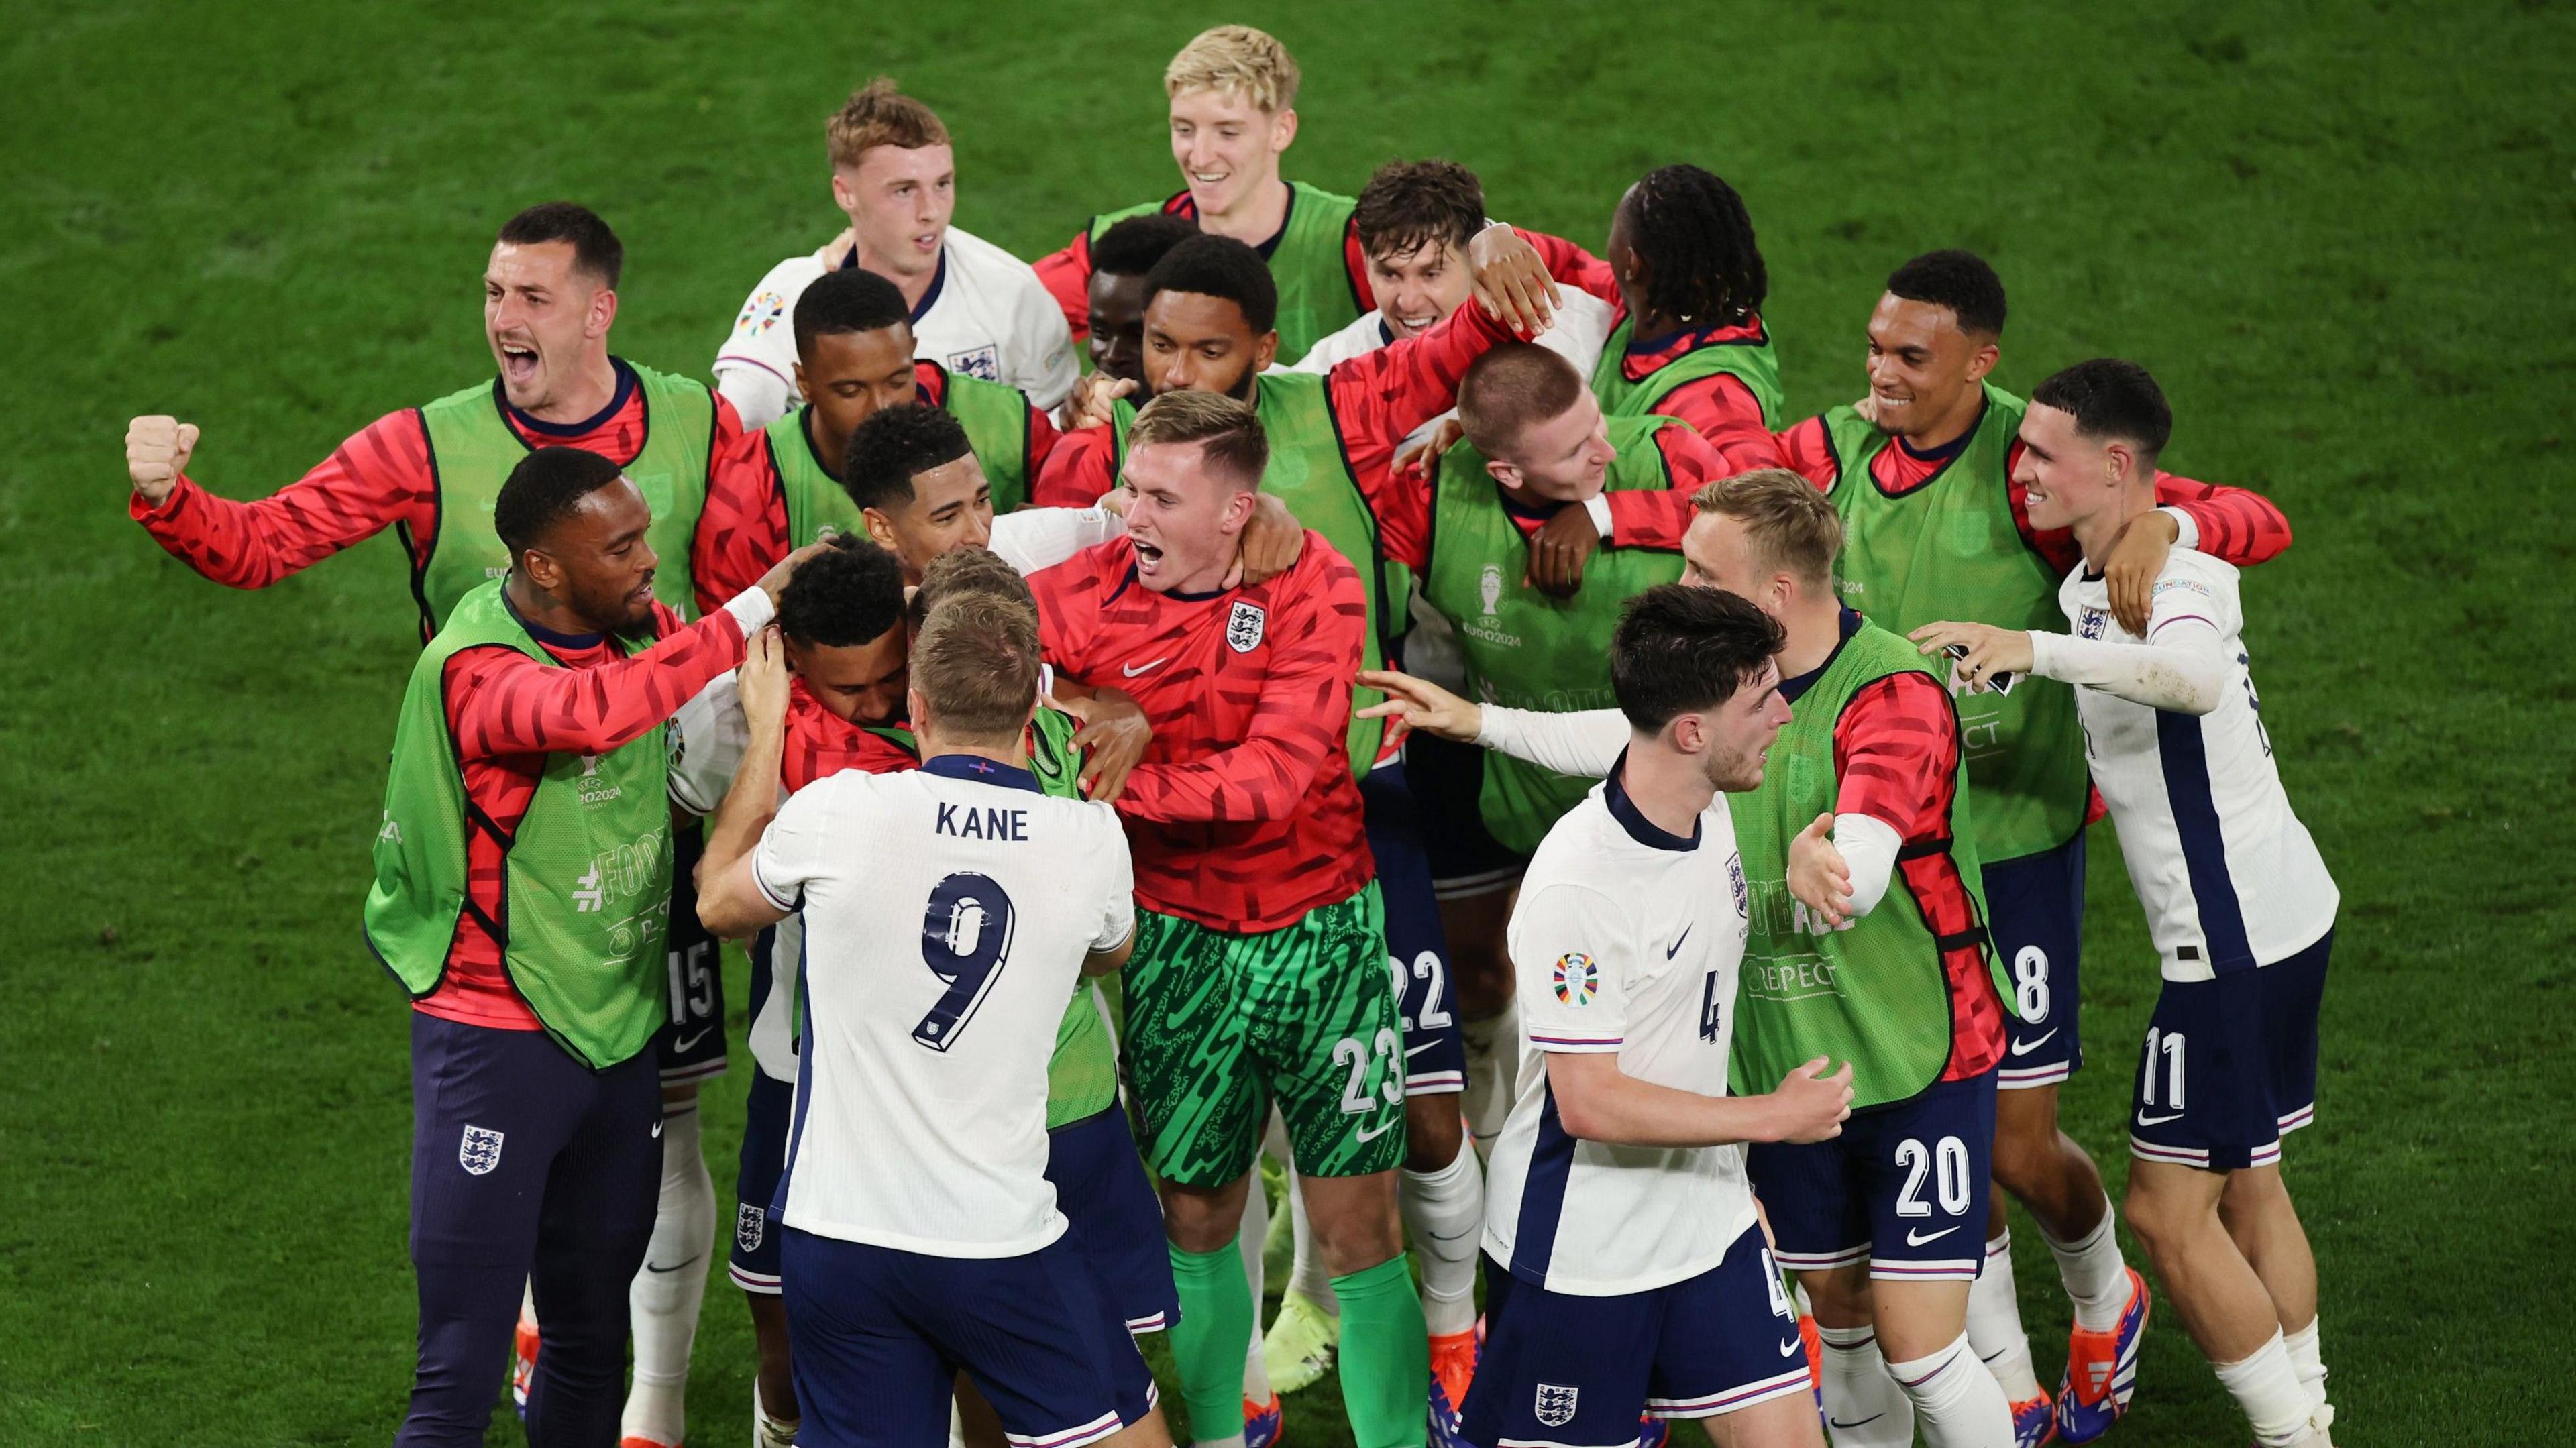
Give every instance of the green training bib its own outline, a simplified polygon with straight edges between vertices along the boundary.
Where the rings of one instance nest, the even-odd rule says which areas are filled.
[[[665,732],[657,727],[607,755],[550,754],[525,815],[505,843],[506,881],[501,919],[485,920],[467,902],[469,834],[492,826],[471,809],[447,720],[443,682],[446,662],[464,648],[491,645],[513,648],[547,667],[562,667],[532,637],[503,600],[503,582],[495,579],[466,593],[414,666],[400,712],[364,918],[367,943],[415,1000],[437,990],[459,929],[486,930],[500,946],[509,981],[559,1046],[595,1070],[618,1065],[648,1048],[667,1017],[665,957],[672,868]],[[650,646],[647,641],[620,641],[629,655]]]
[[[1299,182],[1290,182],[1291,198],[1282,230],[1266,257],[1277,291],[1278,362],[1292,366],[1320,340],[1353,322],[1366,310],[1353,284],[1345,247],[1357,201]],[[1095,216],[1087,236],[1094,246],[1103,232],[1121,220],[1168,211],[1177,197],[1164,202],[1143,204]]]
[[[1778,361],[1765,329],[1758,338],[1696,347],[1636,382],[1624,376],[1623,362],[1633,334],[1633,319],[1623,319],[1606,342],[1590,384],[1604,412],[1613,416],[1648,415],[1663,398],[1689,382],[1721,374],[1734,376],[1749,388],[1760,405],[1765,426],[1777,429],[1785,402],[1779,380]]]
[[[1836,805],[1839,783],[1833,763],[1835,726],[1856,692],[1879,679],[1906,672],[1929,673],[1908,641],[1866,622],[1838,648],[1817,680],[1792,705],[1793,717],[1771,748],[1762,784],[1732,804],[1749,890],[1749,925],[1738,994],[1738,1016],[1730,1064],[1731,1089],[1740,1095],[1768,1092],[1792,1069],[1820,1055],[1854,1064],[1855,1110],[1910,1098],[1938,1080],[1951,1059],[1953,1022],[1941,952],[1945,944],[1933,934],[1901,877],[1891,882],[1877,909],[1837,930],[1825,928],[1787,891],[1788,844],[1801,829]],[[1971,822],[1971,789],[1963,765],[1957,779],[1949,850],[1983,925],[1986,909]]]
[[[1486,703],[1564,713],[1617,706],[1610,681],[1610,640],[1626,600],[1646,588],[1679,580],[1684,566],[1679,554],[1641,549],[1601,549],[1588,561],[1582,586],[1572,598],[1555,599],[1527,582],[1529,544],[1502,504],[1499,486],[1486,471],[1486,458],[1463,440],[1441,458],[1436,476],[1430,566],[1423,580],[1425,598],[1455,626],[1471,689]],[[1557,773],[1495,752],[1485,755],[1479,808],[1489,832],[1508,848],[1527,854],[1596,781]],[[1687,426],[1672,418],[1638,416],[1608,419],[1608,438],[1617,452],[1605,482],[1605,490],[1666,490],[1672,481],[1655,433],[1668,426]]]
[[[493,528],[493,511],[505,479],[532,449],[506,421],[506,401],[498,380],[465,389],[419,408],[438,492],[439,520],[428,559],[414,569],[413,590],[424,618],[424,636],[437,633],[464,594],[507,573],[512,560]],[[624,471],[652,510],[647,538],[659,558],[653,585],[656,597],[688,619],[696,613],[689,549],[706,496],[717,417],[715,398],[701,383],[629,363],[645,400],[644,447]]]
[[[1974,621],[2012,629],[2062,630],[2057,574],[2021,539],[2009,503],[2008,460],[2025,402],[1988,384],[1985,407],[1960,452],[1930,480],[1897,498],[1880,491],[1869,465],[1891,440],[1847,406],[1826,413],[1823,420],[1839,473],[1832,497],[1846,529],[1836,569],[1847,604],[1900,637],[1925,623],[1946,620]],[[1977,792],[1977,848],[1981,859],[2001,862],[2057,848],[2081,830],[2090,784],[2071,685],[2024,675],[2008,695],[1954,692],[1969,771]],[[1948,681],[1947,661],[1934,671]]]

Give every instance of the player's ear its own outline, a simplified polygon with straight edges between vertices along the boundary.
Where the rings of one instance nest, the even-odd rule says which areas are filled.
[[[1275,153],[1284,152],[1295,140],[1299,125],[1298,115],[1292,106],[1279,111],[1273,116],[1270,149]]]
[[[585,319],[584,333],[585,339],[596,339],[605,336],[612,326],[617,310],[618,299],[614,289],[601,287],[593,291]]]
[[[906,692],[906,720],[917,735],[924,727],[928,712],[925,698],[918,689],[908,685]]]
[[[814,395],[808,384],[805,370],[800,359],[791,365],[794,386],[797,396],[810,399]]]
[[[1976,345],[1969,360],[1966,374],[1967,380],[1973,383],[1981,381],[1999,361],[2000,353],[1999,342],[1989,337]]]
[[[897,552],[897,539],[891,519],[887,514],[873,506],[862,509],[862,522],[867,534],[872,541],[889,552]]]
[[[1485,468],[1491,478],[1505,489],[1517,491],[1524,485],[1524,474],[1516,465],[1489,457],[1485,461]]]
[[[1275,328],[1256,339],[1253,370],[1256,374],[1269,368],[1276,358],[1279,345],[1279,335]]]
[[[532,547],[521,551],[518,561],[519,569],[533,587],[550,594],[557,592],[564,581],[564,572],[557,560],[550,554],[540,549]]]

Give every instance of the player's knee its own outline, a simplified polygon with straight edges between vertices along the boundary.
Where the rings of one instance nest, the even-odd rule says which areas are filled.
[[[2214,1215],[2213,1204],[2199,1200],[2195,1194],[2166,1189],[2153,1182],[2141,1180],[2141,1173],[2134,1170],[2123,1203],[2123,1214],[2131,1230],[2153,1259],[2165,1261],[2178,1245],[2206,1225]]]
[[[1441,1171],[1454,1163],[1463,1144],[1463,1127],[1458,1097],[1452,1093],[1408,1098],[1406,1116],[1407,1144],[1405,1165],[1408,1170],[1426,1174]]]

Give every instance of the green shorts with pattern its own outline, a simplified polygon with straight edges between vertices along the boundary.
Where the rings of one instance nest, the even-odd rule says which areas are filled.
[[[1390,992],[1379,887],[1373,882],[1347,900],[1311,911],[1297,923],[1259,934],[1233,934],[1140,908],[1135,948],[1124,969],[1126,1068],[1142,1118],[1147,1161],[1161,1177],[1187,1187],[1217,1187],[1244,1175],[1253,1167],[1271,1101],[1280,1108],[1300,1173],[1321,1177],[1360,1176],[1398,1167],[1404,1152],[1404,1057],[1396,1002]]]

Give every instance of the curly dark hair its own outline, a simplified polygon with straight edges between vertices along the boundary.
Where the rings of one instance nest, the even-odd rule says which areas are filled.
[[[1241,240],[1203,233],[1180,241],[1146,273],[1145,302],[1149,308],[1159,292],[1172,291],[1211,296],[1236,303],[1256,337],[1276,329],[1277,283],[1259,253]]]
[[[572,513],[583,498],[620,480],[623,471],[614,461],[580,448],[545,447],[532,450],[513,467],[498,494],[493,511],[494,529],[510,552],[514,566],[522,552],[540,545],[556,524]]]
[[[2046,378],[2031,391],[2030,404],[2062,410],[2072,416],[2079,434],[2090,439],[2120,439],[2134,444],[2151,464],[2169,442],[2172,429],[2172,409],[2157,383],[2144,366],[2122,359],[2103,358],[2079,362]]]
[[[845,451],[842,477],[845,490],[858,507],[888,510],[910,503],[914,495],[912,480],[917,475],[971,454],[971,447],[962,425],[947,411],[915,403],[880,409],[853,431]]]
[[[832,536],[826,549],[800,563],[781,593],[777,616],[782,634],[800,644],[842,647],[873,642],[903,620],[906,603],[901,565],[895,556],[862,535],[847,533]]]
[[[1434,158],[1416,162],[1391,161],[1377,170],[1360,194],[1354,216],[1355,229],[1363,247],[1373,256],[1408,256],[1434,243],[1444,242],[1462,253],[1485,222],[1485,202],[1478,177],[1468,168],[1449,160]]]
[[[1697,326],[1741,325],[1757,312],[1767,297],[1767,272],[1742,197],[1726,182],[1702,168],[1681,163],[1650,172],[1636,184],[1624,203],[1631,250],[1647,262],[1646,308]]]
[[[1886,292],[1903,299],[1952,309],[1961,330],[1999,336],[2007,318],[2006,292],[2000,278],[1987,262],[1967,250],[1945,249],[1922,254],[1904,263],[1887,278]]]
[[[1143,276],[1178,243],[1200,234],[1195,220],[1185,216],[1158,212],[1124,219],[1103,230],[1089,245],[1093,271],[1119,276]]]

